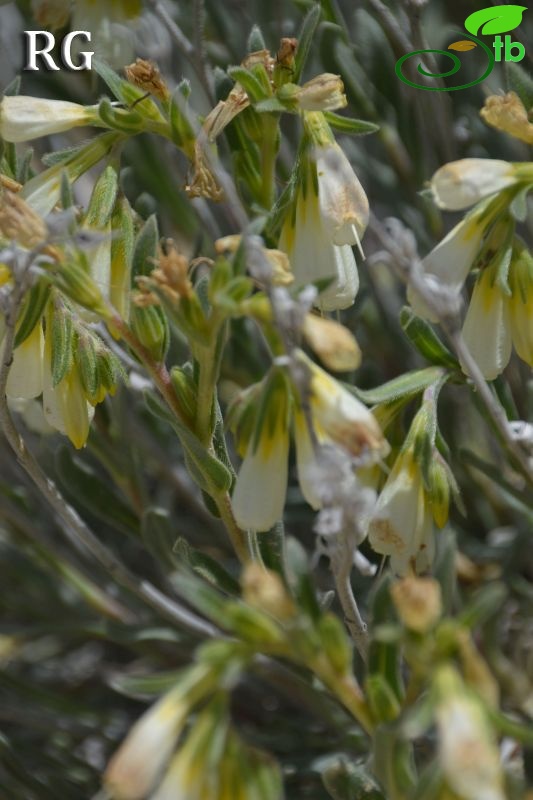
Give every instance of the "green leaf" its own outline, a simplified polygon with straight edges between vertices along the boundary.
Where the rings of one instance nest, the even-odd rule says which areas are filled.
[[[271,97],[260,101],[254,105],[255,111],[262,113],[268,112],[269,113],[276,113],[289,111],[286,104],[282,103],[277,97]]]
[[[113,212],[118,192],[118,177],[116,169],[109,164],[100,175],[94,186],[85,218],[86,225],[97,228],[103,228],[109,221]]]
[[[130,534],[138,530],[138,521],[135,515],[114,489],[113,483],[100,477],[92,466],[78,456],[74,455],[70,448],[61,446],[56,455],[55,464],[60,483],[68,497],[72,498],[92,515],[106,522],[125,533]]]
[[[294,83],[298,83],[306,63],[309,53],[314,35],[322,14],[322,10],[320,4],[313,4],[303,21],[298,37],[298,46],[295,57],[294,74],[292,80]]]
[[[173,547],[173,552],[180,562],[186,564],[197,574],[213,586],[227,594],[236,596],[240,596],[240,586],[237,580],[220,565],[220,563],[213,558],[191,547],[185,539],[180,537],[175,543]]]
[[[141,116],[159,122],[164,121],[158,107],[151,97],[146,97],[146,92],[123,79],[110,67],[106,64],[98,59],[93,61],[93,68],[106,84],[116,98],[120,101],[128,108],[135,107],[135,112]]]
[[[521,24],[523,13],[528,7],[516,5],[498,5],[476,11],[468,16],[464,24],[466,30],[475,36],[479,33],[485,35],[495,35],[509,32],[513,30]]]
[[[329,125],[333,128],[342,133],[354,135],[367,135],[378,132],[381,126],[371,122],[343,116],[334,112],[325,112],[324,115]]]
[[[190,429],[170,412],[155,395],[147,392],[145,398],[148,409],[157,416],[170,423],[178,435],[184,449],[188,467],[193,478],[201,488],[210,493],[214,491],[223,492],[230,490],[233,480],[232,472],[217,458],[210,453]]]
[[[505,72],[507,79],[508,90],[515,92],[522,102],[528,112],[533,106],[533,77],[521,65],[515,62],[505,62]]]
[[[248,95],[252,103],[258,102],[268,97],[268,93],[266,93],[261,83],[255,75],[249,70],[240,66],[231,66],[227,71],[229,76],[236,82],[240,83]]]
[[[132,264],[132,271],[134,276],[149,275],[155,267],[153,260],[156,258],[159,241],[159,233],[156,215],[154,214],[148,218],[139,232],[136,239],[134,248]]]
[[[262,50],[266,49],[265,41],[261,30],[258,25],[253,25],[247,41],[247,52],[252,53]]]
[[[174,569],[179,562],[174,552],[174,547],[177,537],[175,529],[171,521],[169,512],[165,509],[153,507],[146,510],[142,518],[141,525],[141,536],[148,551],[153,555],[157,562],[167,568]]]
[[[32,332],[42,316],[50,293],[50,284],[44,280],[39,280],[33,286],[27,296],[25,301],[23,310],[19,319],[14,344],[15,348],[22,344]]]
[[[343,384],[350,392],[367,405],[376,405],[393,401],[403,397],[412,397],[420,393],[444,376],[444,370],[440,367],[428,367],[423,369],[406,373],[374,389],[362,390],[348,384]]]
[[[124,696],[136,699],[142,699],[160,696],[174,687],[183,675],[183,670],[173,670],[147,675],[134,675],[127,673],[114,673],[108,678],[107,682],[110,687]]]
[[[404,306],[400,313],[400,321],[402,328],[411,342],[415,347],[427,360],[436,365],[440,365],[454,369],[460,369],[458,361],[451,352],[441,341],[433,329],[426,321],[415,315],[410,307]]]
[[[60,383],[69,371],[72,365],[73,355],[74,335],[72,319],[72,315],[60,299],[55,304],[48,317],[48,320],[51,324],[51,362],[52,384],[55,388]]]

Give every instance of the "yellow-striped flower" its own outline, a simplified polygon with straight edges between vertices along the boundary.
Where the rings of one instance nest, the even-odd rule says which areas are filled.
[[[368,223],[369,210],[367,197],[348,159],[335,140],[321,112],[306,112],[303,119],[310,142],[299,167],[298,186],[293,204],[286,217],[280,237],[279,248],[288,254],[296,283],[304,284],[331,278],[331,283],[319,293],[316,305],[326,311],[346,308],[353,304],[359,285],[359,278],[352,248],[354,244],[361,250],[361,241]]]

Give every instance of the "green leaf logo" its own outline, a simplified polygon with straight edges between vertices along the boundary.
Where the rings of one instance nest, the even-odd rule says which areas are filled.
[[[471,14],[465,21],[465,27],[467,31],[474,35],[482,34],[489,35],[494,35],[508,32],[513,30],[521,24],[523,12],[528,9],[527,7],[516,5],[498,5],[490,8],[482,9]]]

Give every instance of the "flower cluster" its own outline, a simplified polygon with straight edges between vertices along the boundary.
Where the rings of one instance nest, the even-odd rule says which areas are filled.
[[[448,210],[461,210],[475,206],[424,259],[422,263],[428,287],[433,290],[442,288],[459,295],[471,270],[476,273],[476,279],[463,327],[463,338],[486,379],[495,379],[509,363],[513,345],[520,358],[533,367],[533,329],[531,319],[533,299],[533,261],[528,249],[515,232],[516,222],[523,218],[527,193],[533,185],[533,170],[529,164],[512,164],[504,161],[484,159],[465,159],[444,166],[432,177],[431,188],[438,207]],[[409,288],[408,297],[416,313],[433,321],[438,321],[415,291]]]
[[[290,374],[284,367],[274,366],[266,378],[246,391],[235,403],[233,417],[239,449],[244,459],[238,475],[233,497],[233,508],[236,519],[243,528],[259,531],[269,530],[282,516],[288,481],[288,459],[291,427],[295,438],[298,476],[302,493],[311,506],[316,509],[321,505],[312,481],[308,481],[309,466],[316,457],[317,445],[331,443],[343,448],[355,459],[375,461],[387,454],[388,446],[374,416],[357,398],[327,373],[308,359],[302,351],[296,350],[293,354],[294,363]]]
[[[368,223],[369,210],[367,197],[348,159],[336,141],[322,112],[303,112],[304,134],[300,158],[296,173],[296,190],[280,235],[279,248],[288,254],[297,285],[314,282],[327,283],[317,296],[316,305],[324,311],[348,308],[353,304],[359,285],[359,277],[352,247],[356,246],[362,255],[361,241]]]

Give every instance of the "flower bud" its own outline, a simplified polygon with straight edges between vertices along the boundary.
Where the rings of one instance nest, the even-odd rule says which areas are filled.
[[[480,111],[481,116],[487,124],[516,138],[529,144],[533,144],[533,125],[529,120],[527,111],[517,94],[513,90],[504,95],[492,95],[486,98],[484,107]]]
[[[263,610],[272,616],[282,621],[293,617],[295,613],[295,607],[281,579],[278,574],[261,566],[255,562],[250,562],[246,567],[242,576],[243,599],[251,606]]]
[[[391,594],[396,610],[401,621],[407,628],[418,633],[425,633],[435,626],[442,613],[442,605],[440,585],[435,579],[410,576],[395,582],[391,588]]]
[[[451,210],[460,210],[468,208],[488,196],[501,191],[516,182],[515,165],[502,160],[490,159],[468,158],[446,164],[435,173],[431,182],[431,187],[435,201],[440,208]]]

